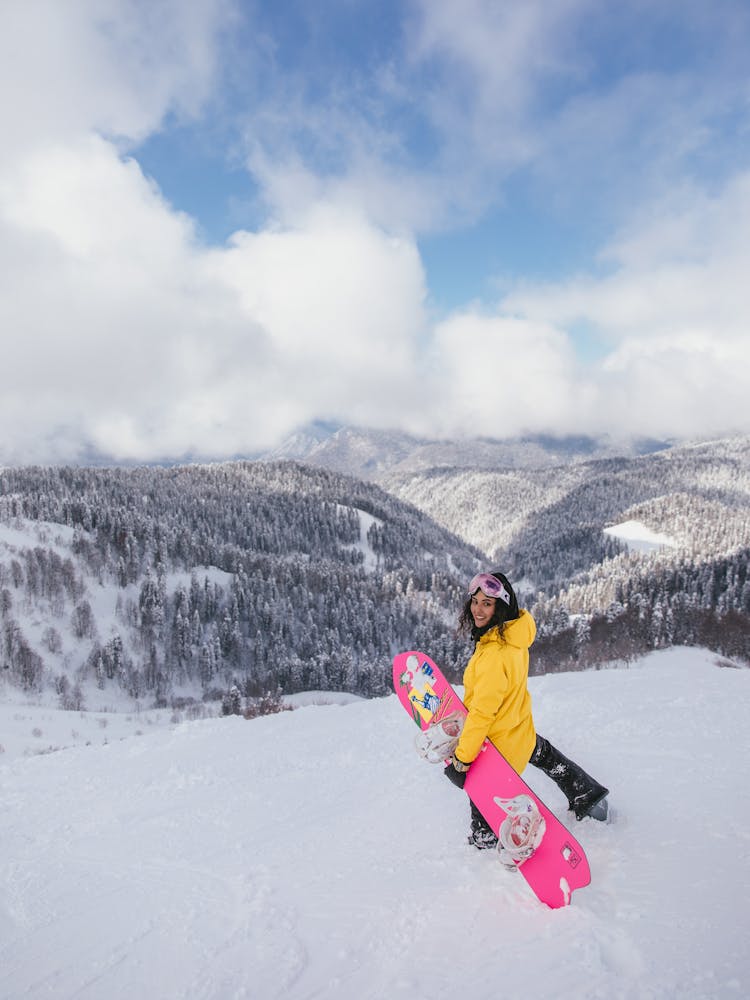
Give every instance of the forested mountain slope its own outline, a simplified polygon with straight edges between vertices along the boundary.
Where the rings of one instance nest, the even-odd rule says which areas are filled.
[[[539,469],[468,470],[461,468],[391,473],[380,480],[385,489],[420,508],[439,523],[455,525],[466,540],[485,551],[491,559],[503,561],[514,576],[527,575],[542,589],[566,584],[578,570],[589,568],[611,553],[612,544],[600,535],[605,527],[637,516],[655,530],[671,535],[679,546],[704,555],[720,555],[750,541],[750,437],[698,445],[678,447],[644,456],[615,458]]]
[[[215,696],[236,683],[247,695],[321,687],[378,695],[389,688],[392,651],[424,642],[450,662],[456,657],[452,628],[462,586],[481,561],[480,554],[416,510],[371,484],[293,463],[238,463],[207,466],[125,469],[45,468],[7,469],[0,472],[0,656],[6,679],[31,690],[54,678],[62,699],[75,703],[75,682],[119,683],[130,695],[165,702],[181,691]]]
[[[442,469],[384,476],[381,484],[443,524],[454,525],[467,541],[487,552],[490,563],[502,566],[524,592],[540,624],[541,638],[558,636],[545,657],[543,641],[535,647],[537,663],[550,670],[678,642],[700,642],[750,659],[750,437],[668,449],[644,456],[614,458],[541,469],[484,470]],[[645,552],[631,549],[606,529],[633,520],[669,539],[669,544]],[[607,641],[594,641],[599,623]],[[571,624],[569,613],[588,616]]]

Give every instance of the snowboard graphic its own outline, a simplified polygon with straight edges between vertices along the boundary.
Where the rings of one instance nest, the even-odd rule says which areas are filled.
[[[590,883],[590,869],[582,847],[555,815],[547,808],[493,745],[487,740],[467,773],[464,789],[500,839],[499,852],[504,865],[517,867],[539,899],[553,909],[570,904],[573,891]],[[424,653],[411,651],[398,654],[393,661],[394,688],[402,704],[424,734],[417,737],[419,753],[430,761],[442,760],[451,755],[468,710],[433,661]]]

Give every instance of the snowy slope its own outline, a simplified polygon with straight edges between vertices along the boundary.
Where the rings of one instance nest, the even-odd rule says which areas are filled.
[[[655,532],[641,522],[633,519],[629,519],[619,524],[604,529],[604,533],[618,539],[626,544],[628,548],[643,552],[649,552],[664,547],[674,548],[677,544],[673,538],[662,533]]]
[[[678,648],[651,655],[630,669],[532,678],[537,728],[611,787],[617,812],[614,824],[576,823],[576,834],[588,853],[594,880],[565,910],[552,911],[537,902],[523,879],[465,845],[468,810],[465,797],[411,749],[415,730],[395,697],[343,705],[311,706],[250,722],[236,717],[146,727],[135,720],[131,737],[29,758],[20,749],[0,755],[0,994],[3,1000],[177,998],[284,1000],[439,997],[661,1000],[750,996],[750,960],[746,947],[750,865],[750,799],[747,794],[749,670],[720,668],[711,653]],[[564,799],[547,778],[530,768],[525,774],[557,814],[566,817]],[[0,709],[0,727],[21,710],[18,705]]]

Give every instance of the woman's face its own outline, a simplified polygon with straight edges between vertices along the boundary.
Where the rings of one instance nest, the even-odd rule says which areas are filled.
[[[495,611],[496,599],[485,595],[480,589],[471,597],[471,612],[474,623],[477,628],[482,628],[489,623]]]

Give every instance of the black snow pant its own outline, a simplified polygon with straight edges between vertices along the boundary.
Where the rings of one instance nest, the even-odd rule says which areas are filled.
[[[543,737],[537,734],[536,745],[529,763],[543,771],[557,784],[568,800],[569,807],[575,814],[578,821],[590,815],[597,819],[606,819],[607,812],[605,800],[608,794],[608,789],[600,784],[578,765],[567,758]]]

